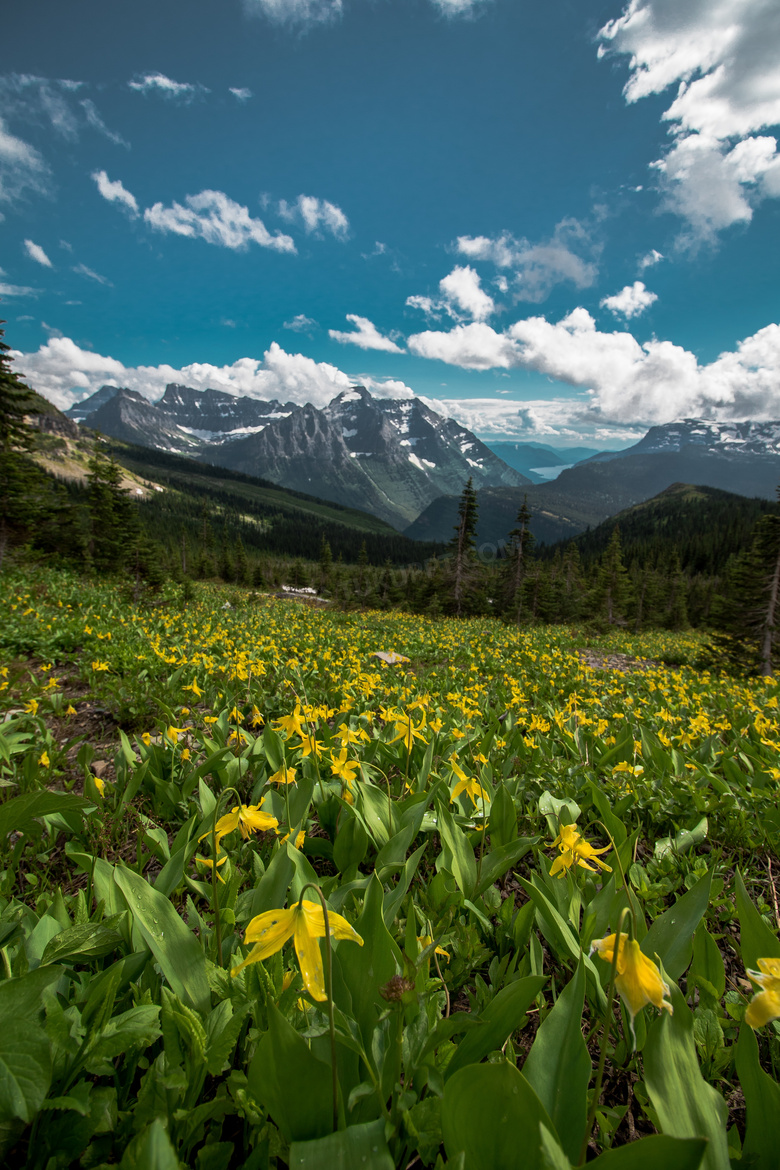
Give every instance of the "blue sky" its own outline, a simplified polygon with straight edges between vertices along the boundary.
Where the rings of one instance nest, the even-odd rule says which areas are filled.
[[[321,405],[354,379],[387,396],[419,394],[486,437],[625,445],[651,425],[682,416],[780,418],[780,69],[780,12],[773,0],[551,0],[537,6],[514,0],[138,0],[133,6],[29,0],[4,14],[4,72],[0,81],[0,309],[19,370],[61,407],[111,381],[158,398],[168,380]]]

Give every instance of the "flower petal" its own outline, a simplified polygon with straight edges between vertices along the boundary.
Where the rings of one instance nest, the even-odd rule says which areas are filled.
[[[322,960],[318,938],[309,928],[308,915],[298,905],[295,911],[294,943],[304,984],[307,990],[316,1001],[323,1001],[327,999]],[[324,936],[324,926],[321,934]],[[323,911],[319,908],[321,916]]]
[[[249,944],[256,944],[262,949],[263,954],[257,957],[264,958],[278,951],[293,934],[295,927],[295,917],[293,909],[279,909],[265,912],[251,920],[246,930],[244,941]]]

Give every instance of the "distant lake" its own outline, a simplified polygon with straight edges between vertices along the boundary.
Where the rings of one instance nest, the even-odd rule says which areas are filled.
[[[536,467],[531,469],[535,474],[549,481],[556,479],[561,472],[576,465],[574,464],[564,464],[547,467]]]

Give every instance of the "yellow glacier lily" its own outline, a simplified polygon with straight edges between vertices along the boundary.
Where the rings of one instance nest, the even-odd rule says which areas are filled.
[[[247,928],[244,942],[253,946],[246,959],[230,971],[234,977],[248,965],[265,959],[280,950],[292,936],[305,988],[315,1000],[324,1001],[327,997],[322,960],[318,939],[325,937],[324,913],[321,905],[308,901],[295,903],[287,909],[270,910],[252,919]],[[330,934],[337,939],[345,939],[363,945],[363,939],[341,915],[328,911]]]
[[[611,867],[599,859],[599,855],[608,852],[612,846],[596,849],[580,835],[575,824],[560,826],[560,833],[553,843],[553,847],[559,847],[560,855],[553,861],[550,871],[550,876],[562,877],[567,870],[576,866],[595,872],[594,866],[587,863],[593,860],[601,869],[611,872]]]
[[[220,818],[214,827],[218,852],[222,837],[239,828],[243,839],[247,840],[252,832],[264,832],[278,828],[278,819],[260,810],[258,805],[238,805]],[[210,828],[206,833],[202,834],[199,839],[210,838],[212,830]]]
[[[758,1028],[780,1016],[780,958],[759,958],[757,961],[760,971],[747,970],[748,977],[761,988],[748,1006],[745,1016],[745,1021],[751,1028]]]
[[[637,939],[629,939],[627,933],[620,933],[616,969],[615,987],[623,1000],[630,1018],[631,1028],[635,1043],[634,1020],[639,1011],[649,1003],[672,1014],[673,1006],[666,998],[670,993],[669,985],[664,981],[656,964],[642,953]],[[595,950],[600,958],[611,964],[614,956],[616,937],[614,933],[592,943],[591,954]]]

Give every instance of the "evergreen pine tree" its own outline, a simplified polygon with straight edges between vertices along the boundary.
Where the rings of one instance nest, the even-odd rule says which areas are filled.
[[[458,513],[458,522],[455,527],[455,534],[449,544],[451,556],[449,577],[452,609],[456,616],[461,617],[468,607],[470,588],[474,580],[476,568],[475,541],[478,512],[477,498],[471,477],[468,478],[459,502]]]
[[[780,512],[776,511],[765,515],[756,525],[750,550],[729,562],[722,592],[713,606],[712,620],[717,632],[714,642],[717,653],[738,670],[751,670],[766,676],[773,675],[780,622]]]
[[[623,562],[619,527],[615,526],[608,547],[602,558],[595,589],[594,604],[595,614],[604,618],[611,625],[624,621],[626,607],[630,594],[630,580]]]
[[[140,538],[140,525],[136,509],[127,492],[121,485],[122,472],[115,460],[102,452],[98,438],[88,465],[88,502],[90,530],[88,541],[88,558],[96,572],[117,573],[128,567],[135,568]]]
[[[524,596],[526,579],[531,563],[534,539],[529,529],[531,513],[525,496],[516,518],[516,525],[509,534],[506,559],[502,567],[500,604],[502,612],[509,621],[520,624],[524,616]]]
[[[21,453],[30,449],[34,440],[34,434],[25,417],[31,406],[31,392],[11,368],[10,347],[3,341],[4,331],[1,327],[6,322],[0,321],[0,567],[2,565],[6,547],[13,529],[34,523],[35,504],[30,488],[37,469]]]

